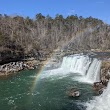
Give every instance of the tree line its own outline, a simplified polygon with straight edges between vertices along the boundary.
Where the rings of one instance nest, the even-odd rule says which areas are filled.
[[[63,17],[63,15],[61,15],[57,14],[53,19],[50,15],[45,16],[40,13],[35,15],[35,19],[32,19],[28,17],[16,16],[12,17],[5,14],[3,15],[0,14],[0,60],[3,61],[3,59],[10,59],[23,58],[31,56],[36,56],[38,59],[38,57],[46,54],[47,53],[51,53],[54,49],[59,48],[70,48],[70,46],[73,50],[84,49],[82,50],[93,49],[109,49],[110,47],[110,26],[104,23],[103,21],[96,18],[91,17],[85,18],[81,16],[74,15],[66,16],[68,17]]]

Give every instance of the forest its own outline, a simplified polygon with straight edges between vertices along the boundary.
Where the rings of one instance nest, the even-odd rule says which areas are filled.
[[[7,63],[7,62],[19,60],[25,58],[32,57],[36,57],[38,60],[40,56],[44,56],[44,58],[47,54],[52,53],[52,51],[58,48],[65,50],[78,51],[83,51],[95,49],[98,49],[102,51],[109,50],[110,48],[110,26],[99,19],[91,17],[92,16],[85,18],[84,17],[76,15],[72,15],[65,17],[62,15],[57,14],[54,18],[50,16],[49,15],[45,16],[40,13],[36,15],[34,19],[28,17],[16,16],[9,16],[5,14],[4,15],[0,14],[0,64]]]

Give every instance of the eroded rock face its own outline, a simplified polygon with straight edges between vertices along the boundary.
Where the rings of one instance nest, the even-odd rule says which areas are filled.
[[[101,77],[105,76],[106,75],[110,74],[110,61],[104,61],[102,62],[101,73]]]
[[[96,82],[93,84],[93,88],[96,93],[101,94],[103,93],[103,91],[107,86],[110,79],[110,61],[102,61],[101,74],[101,81],[100,82]]]
[[[101,73],[101,81],[103,84],[103,85],[107,86],[108,82],[110,78],[110,61],[104,61],[102,62]]]

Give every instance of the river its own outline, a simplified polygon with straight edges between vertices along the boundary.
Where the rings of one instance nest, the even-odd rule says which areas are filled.
[[[48,69],[45,73],[45,71],[40,71],[36,69],[34,70],[27,70],[19,72],[17,75],[12,76],[5,79],[1,79],[0,82],[0,110],[85,110],[85,102],[86,102],[93,98],[92,97],[96,95],[93,91],[92,88],[91,84],[86,83],[75,80],[75,79],[77,75],[72,73],[73,72],[68,72],[66,71],[67,67],[64,72],[64,69],[63,71],[58,69],[50,71]],[[78,97],[74,98],[68,97],[67,90],[68,92],[71,87],[78,88],[81,93],[82,94]],[[84,63],[86,60],[86,64],[88,64],[86,56],[79,58],[77,58],[78,62],[81,63],[79,60],[81,60],[82,60],[82,58]],[[70,59],[65,62],[67,64],[68,61],[72,62],[71,61]],[[62,65],[65,67],[65,66],[63,63]],[[91,66],[87,67],[88,68]],[[52,76],[51,74],[52,72]]]

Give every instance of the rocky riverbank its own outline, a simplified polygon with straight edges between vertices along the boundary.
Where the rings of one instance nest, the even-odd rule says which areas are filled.
[[[28,70],[37,68],[39,66],[37,65],[42,65],[43,63],[33,58],[29,58],[31,59],[26,59],[22,61],[15,62],[11,62],[6,64],[0,65],[0,76],[3,76],[1,77],[6,76],[7,76],[15,73],[19,71],[28,69]]]

